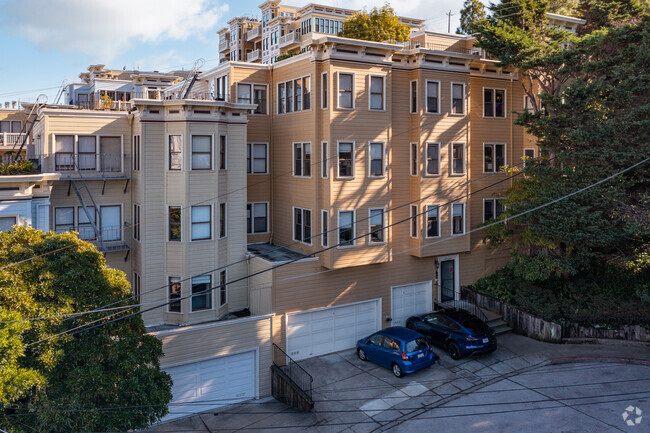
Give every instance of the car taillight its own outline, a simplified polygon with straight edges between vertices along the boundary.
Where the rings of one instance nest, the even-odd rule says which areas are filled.
[[[401,356],[402,360],[407,361],[409,361],[409,358],[407,354],[405,353],[407,352],[402,352]]]

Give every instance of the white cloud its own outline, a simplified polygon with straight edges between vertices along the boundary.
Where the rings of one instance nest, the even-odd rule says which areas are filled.
[[[134,43],[153,42],[169,39],[182,40],[195,36],[204,39],[216,30],[216,25],[229,8],[227,4],[219,4],[212,0],[51,0],[45,2],[41,0],[10,0],[4,3],[1,20],[2,25],[10,28],[43,49],[57,49],[74,53],[90,54],[107,63]]]
[[[193,64],[187,58],[181,55],[176,50],[172,49],[162,54],[154,54],[137,60],[134,65],[127,65],[128,69],[133,66],[140,70],[154,70],[165,71],[165,72],[173,70],[188,69]]]

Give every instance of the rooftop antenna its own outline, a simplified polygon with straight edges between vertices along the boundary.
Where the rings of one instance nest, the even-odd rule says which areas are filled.
[[[445,14],[448,16],[448,32],[446,33],[450,33],[450,22],[451,16],[453,16],[454,15],[450,9],[448,13]]]

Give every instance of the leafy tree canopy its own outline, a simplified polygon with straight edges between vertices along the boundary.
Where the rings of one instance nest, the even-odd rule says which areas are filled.
[[[399,18],[395,15],[393,8],[386,4],[380,8],[374,8],[368,13],[365,8],[344,21],[342,31],[338,34],[344,37],[381,42],[385,41],[400,42],[407,42],[410,38],[410,26],[400,22]]]
[[[579,6],[580,13],[587,22],[580,30],[580,34],[586,34],[598,29],[605,27],[616,27],[622,25],[637,23],[645,13],[647,14],[650,4],[649,0],[582,0]]]
[[[479,0],[465,0],[460,13],[460,27],[456,31],[457,34],[463,34],[467,35],[472,34],[472,25],[486,18],[486,14],[484,4]]]
[[[122,300],[121,306],[130,304],[130,287],[122,272],[108,267],[103,257],[92,244],[80,240],[72,233],[46,233],[27,227],[15,227],[14,231],[0,233],[0,267],[16,262],[23,262],[0,270],[0,320],[7,323],[0,324],[0,425],[11,432],[118,431],[143,428],[158,420],[167,413],[167,404],[171,399],[171,378],[158,367],[163,345],[155,337],[147,335],[142,320],[138,315],[76,335],[66,334],[54,337],[58,333],[93,322],[100,323],[121,313],[104,312],[72,317],[58,317],[44,320],[18,321],[35,317],[54,316],[89,310]],[[125,406],[130,409],[105,409]]]

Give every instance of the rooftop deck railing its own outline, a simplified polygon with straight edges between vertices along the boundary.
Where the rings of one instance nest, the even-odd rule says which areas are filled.
[[[9,147],[13,148],[14,146],[18,147],[21,143],[26,134],[20,133],[14,133],[2,132],[0,135],[0,147],[5,147],[5,148]],[[30,143],[29,137],[27,137],[26,144]]]
[[[261,26],[258,26],[246,32],[246,41],[250,41],[257,38],[261,36]]]

